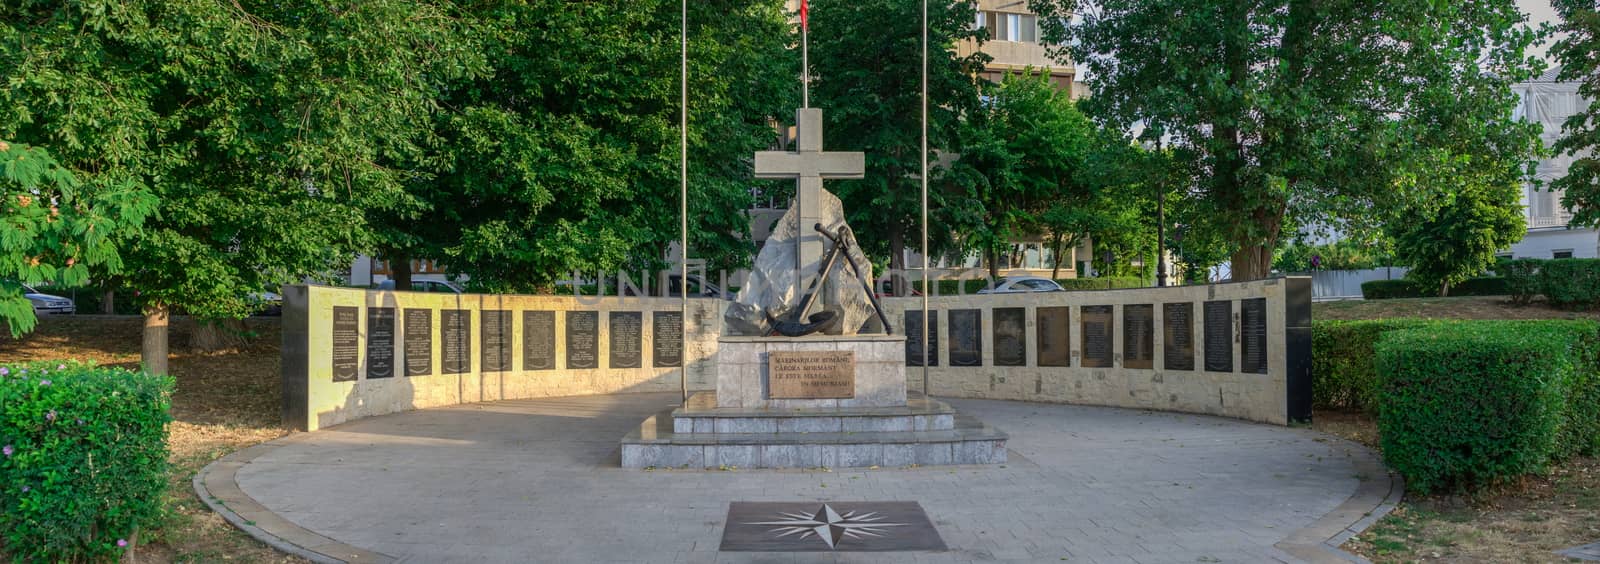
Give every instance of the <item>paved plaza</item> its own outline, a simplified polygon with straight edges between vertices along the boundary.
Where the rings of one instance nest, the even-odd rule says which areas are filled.
[[[957,562],[981,561],[1125,563],[1339,561],[1347,556],[1331,549],[1397,501],[1399,489],[1365,447],[1306,429],[1271,426],[1210,417],[1120,409],[1000,401],[950,400],[955,407],[1011,434],[1006,465],[829,470],[629,470],[618,467],[618,439],[648,416],[677,404],[676,394],[626,394],[509,401],[422,410],[367,419],[246,449],[216,462],[195,478],[203,498],[242,528],[282,549],[320,560],[431,562]],[[941,552],[718,552],[731,502],[918,502],[949,549]]]

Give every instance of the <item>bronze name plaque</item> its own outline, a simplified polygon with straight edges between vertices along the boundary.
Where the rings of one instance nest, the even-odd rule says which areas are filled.
[[[774,351],[768,357],[769,399],[841,399],[854,397],[855,361],[853,351]]]

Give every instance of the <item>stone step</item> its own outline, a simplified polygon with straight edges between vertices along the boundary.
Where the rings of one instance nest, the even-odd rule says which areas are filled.
[[[955,423],[951,429],[932,431],[804,433],[676,433],[672,431],[670,411],[652,417],[622,440],[622,466],[628,468],[734,468],[899,467],[914,465],[991,464],[1005,463],[1007,434],[969,417],[954,415]]]
[[[686,405],[671,412],[672,431],[676,433],[716,433],[720,434],[773,433],[831,433],[940,431],[954,428],[956,410],[944,402],[918,396],[910,398],[905,406],[825,408],[716,408],[716,392],[701,392],[692,395]]]

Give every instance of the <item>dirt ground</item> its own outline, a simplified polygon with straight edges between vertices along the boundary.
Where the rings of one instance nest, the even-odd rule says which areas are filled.
[[[1519,482],[1469,496],[1409,496],[1393,513],[1342,547],[1378,563],[1403,562],[1568,562],[1554,551],[1600,540],[1600,458],[1579,458],[1557,466],[1544,475],[1527,477]],[[1500,297],[1467,297],[1353,301],[1318,303],[1313,306],[1313,319],[1369,319],[1397,317],[1476,319],[1600,319],[1600,312],[1568,312],[1539,305],[1517,306]],[[1363,412],[1315,412],[1313,428],[1378,448],[1379,435],[1375,419]]]
[[[169,436],[173,469],[169,492],[169,514],[162,529],[143,533],[136,555],[139,562],[305,562],[274,551],[231,526],[202,503],[192,489],[190,479],[206,464],[235,450],[282,436],[288,432],[280,425],[279,320],[266,318],[248,320],[245,325],[248,344],[240,349],[214,353],[193,353],[186,350],[193,324],[185,318],[175,318],[170,339],[173,351],[171,370],[176,381]],[[141,320],[135,317],[78,316],[42,319],[37,331],[19,341],[0,335],[0,362],[70,358],[132,368],[138,367]]]

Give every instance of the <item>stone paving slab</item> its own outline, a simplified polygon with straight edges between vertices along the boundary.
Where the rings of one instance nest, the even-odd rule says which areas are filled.
[[[1557,553],[1566,557],[1579,560],[1596,561],[1600,561],[1600,542],[1579,546],[1559,551]]]
[[[956,408],[1009,431],[1010,462],[999,466],[955,466],[838,470],[626,470],[618,467],[618,440],[646,417],[677,404],[674,394],[626,394],[497,402],[415,411],[363,420],[308,434],[299,434],[217,461],[194,480],[203,500],[232,483],[238,494],[227,506],[255,503],[298,532],[249,531],[259,537],[324,539],[336,548],[372,561],[429,562],[1040,562],[1331,562],[1349,560],[1334,541],[1397,499],[1399,491],[1368,449],[1318,432],[1209,417],[1106,408],[975,400],[949,400]],[[718,553],[725,517],[732,501],[874,501],[917,501],[950,549],[944,552],[826,553]]]

